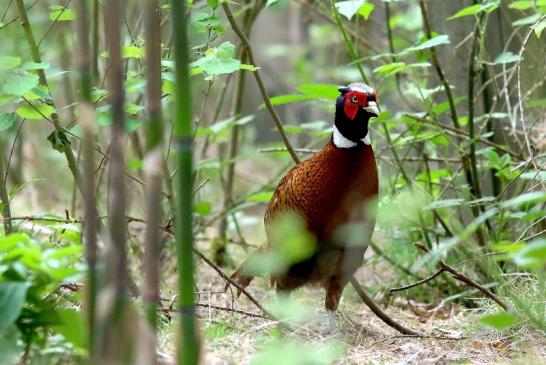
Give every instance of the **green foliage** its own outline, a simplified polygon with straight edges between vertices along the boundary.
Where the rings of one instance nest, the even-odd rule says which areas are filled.
[[[252,359],[251,365],[266,365],[281,364],[304,365],[324,365],[331,364],[343,354],[343,346],[336,342],[330,342],[320,345],[311,345],[303,343],[299,341],[284,341],[274,340],[267,343],[259,354]]]
[[[79,242],[79,231],[67,225],[50,225],[60,240],[66,240],[67,244],[63,245],[39,242],[23,233],[18,233],[6,236],[0,238],[0,332],[11,333],[12,338],[21,338],[27,346],[44,344],[46,340],[43,336],[50,330],[63,335],[66,340],[77,348],[84,349],[86,344],[82,334],[85,327],[79,312],[58,307],[53,299],[56,295],[59,285],[80,279],[83,273],[83,268],[78,264],[82,254],[82,248]],[[2,356],[14,357],[21,350],[17,344],[12,342],[5,342],[10,346],[4,349],[8,352]],[[76,232],[71,236],[67,231]]]
[[[53,21],[71,21],[75,19],[76,19],[76,14],[73,10],[61,5],[51,5],[50,8],[52,10],[49,15],[49,19]]]
[[[370,2],[366,0],[351,0],[347,1],[338,1],[334,4],[338,12],[349,20],[351,20],[357,13],[367,20],[373,11],[376,6]]]
[[[496,329],[503,329],[512,326],[518,322],[517,317],[512,314],[503,312],[496,314],[483,316],[479,321],[485,326],[490,327]]]

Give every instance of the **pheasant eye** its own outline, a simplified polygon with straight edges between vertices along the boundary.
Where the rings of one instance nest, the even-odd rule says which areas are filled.
[[[357,96],[353,96],[352,98],[351,96],[351,102],[356,103],[358,102],[358,98]]]

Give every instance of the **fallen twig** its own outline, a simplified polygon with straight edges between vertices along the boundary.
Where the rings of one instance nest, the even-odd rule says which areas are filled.
[[[387,314],[374,302],[372,298],[368,296],[354,276],[350,280],[352,285],[361,299],[370,309],[376,315],[384,322],[391,327],[395,329],[401,333],[405,335],[409,335],[419,337],[424,337],[421,333],[405,327],[395,321]]]
[[[438,263],[441,269],[437,274],[439,274],[445,271],[450,273],[458,280],[478,290],[501,306],[505,311],[509,311],[510,307],[503,301],[493,293],[489,290],[476,282],[464,274],[456,270],[450,266],[446,264],[442,259]],[[429,253],[429,249],[420,242],[415,242],[414,245],[425,253]]]
[[[446,269],[442,268],[435,273],[426,278],[423,279],[411,284],[400,287],[390,289],[389,291],[392,293],[394,292],[406,290],[423,284],[434,279],[436,277],[445,271],[445,270]]]

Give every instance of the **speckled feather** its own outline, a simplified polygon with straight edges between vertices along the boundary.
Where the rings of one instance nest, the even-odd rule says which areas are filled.
[[[354,148],[344,149],[336,148],[331,139],[324,148],[306,160],[292,168],[280,182],[267,208],[264,221],[268,232],[272,221],[281,214],[292,211],[301,215],[306,221],[308,230],[316,236],[318,245],[317,254],[305,262],[293,265],[287,272],[273,278],[273,281],[279,289],[286,290],[294,289],[302,285],[318,283],[326,284],[331,276],[351,276],[361,264],[366,246],[351,247],[351,260],[343,259],[346,249],[343,242],[336,242],[334,236],[336,229],[347,223],[366,223],[368,236],[362,238],[363,244],[368,244],[375,222],[372,216],[364,216],[364,203],[368,201],[373,205],[378,192],[378,178],[374,154],[371,146],[361,145]]]
[[[336,145],[332,137],[324,148],[306,160],[292,168],[281,180],[267,208],[264,220],[268,241],[274,226],[272,222],[281,215],[290,212],[298,213],[306,222],[308,231],[317,237],[317,245],[315,253],[310,257],[300,262],[292,264],[286,271],[271,277],[272,283],[279,291],[289,291],[305,285],[315,284],[324,286],[326,290],[325,307],[332,313],[337,308],[343,289],[348,281],[360,266],[375,225],[375,217],[372,212],[376,211],[378,188],[378,176],[375,158],[371,145],[365,144],[362,139],[368,135],[368,120],[378,114],[375,90],[364,84],[352,84],[347,87],[339,88],[341,93],[336,102],[336,109],[334,134],[339,132],[346,141],[343,145]],[[248,286],[253,276],[246,272],[246,260],[231,277],[243,287]],[[344,225],[355,223],[365,231],[353,231],[347,236],[337,234]],[[267,243],[257,251],[267,250]],[[369,104],[372,100],[374,107]]]

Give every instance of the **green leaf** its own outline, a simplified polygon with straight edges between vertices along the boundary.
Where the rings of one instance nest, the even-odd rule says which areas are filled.
[[[82,315],[82,313],[74,310],[66,309],[56,310],[61,323],[52,327],[54,331],[62,335],[66,341],[74,345],[74,347],[81,349],[85,349],[87,341],[86,338],[86,323]]]
[[[196,203],[193,208],[193,211],[198,214],[202,216],[206,216],[211,214],[212,210],[213,207],[211,202],[203,201],[202,202]]]
[[[51,143],[53,148],[58,151],[60,152],[64,152],[66,147],[70,146],[70,142],[67,137],[65,132],[61,130],[54,130],[47,138],[47,140]]]
[[[459,206],[465,203],[465,199],[446,199],[442,200],[438,200],[431,203],[425,208],[430,210],[435,209],[449,207]]]
[[[339,95],[338,85],[330,84],[305,84],[300,86],[296,89],[304,94],[318,98],[323,98],[331,100],[336,100]]]
[[[537,38],[540,38],[544,29],[546,28],[546,19],[543,19],[543,20],[531,26],[531,29],[533,29]]]
[[[358,10],[359,15],[363,16],[365,20],[368,20],[375,7],[375,5],[371,3],[366,2],[360,7],[359,12]]]
[[[214,56],[205,56],[192,63],[191,66],[200,68],[202,72],[212,76],[215,75],[227,74],[232,73],[240,69],[241,63],[239,60],[229,58],[227,59],[221,59]]]
[[[16,325],[12,325],[0,331],[0,364],[15,364],[19,362],[16,360],[17,356],[23,351],[22,340],[20,342],[21,334]]]
[[[540,238],[531,242],[526,245],[520,250],[515,253],[512,257],[515,263],[519,266],[523,268],[540,268],[546,264],[546,239]]]
[[[520,26],[534,24],[541,18],[541,14],[537,13],[532,15],[531,15],[517,20],[512,23],[513,26]]]
[[[124,125],[124,131],[127,133],[131,133],[135,131],[143,125],[143,122],[140,120],[134,119],[130,119],[126,121]]]
[[[248,64],[241,64],[240,67],[240,69],[245,70],[252,71],[256,71],[258,68],[255,66]]]
[[[508,5],[510,6],[507,6],[511,9],[522,10],[526,10],[531,8],[532,6],[532,1],[530,0],[522,0],[518,1],[515,1]]]
[[[247,197],[246,201],[249,202],[260,202],[260,203],[264,202],[268,202],[270,201],[272,197],[274,192],[272,191],[268,191],[270,192],[262,192],[253,194]]]
[[[143,168],[144,164],[142,160],[138,159],[134,159],[130,161],[129,161],[127,165],[127,169],[133,171],[140,170]]]
[[[17,57],[7,56],[0,56],[0,71],[3,71],[12,69],[20,65],[21,61],[21,58]]]
[[[8,328],[19,317],[24,303],[29,283],[17,281],[0,281],[0,330]]]
[[[127,45],[123,46],[122,51],[122,57],[125,58],[130,58],[141,59],[145,57],[145,51],[144,47],[140,47],[136,45],[132,44],[131,45]]]
[[[501,329],[505,328],[510,327],[517,323],[518,321],[517,317],[512,314],[503,312],[496,314],[483,316],[479,321],[485,326],[490,327],[496,329]]]
[[[10,128],[13,126],[16,120],[16,114],[12,112],[13,113],[7,113],[0,115],[0,132]]]
[[[217,7],[218,7],[220,1],[218,0],[207,0],[207,4],[210,8],[215,9]]]
[[[21,117],[27,119],[36,120],[40,120],[44,118],[42,115],[48,118],[54,113],[55,109],[51,106],[47,104],[42,103],[40,104],[26,104],[17,108],[16,113]]]
[[[38,85],[39,79],[37,75],[29,73],[23,73],[19,74],[13,73],[8,76],[3,86],[3,92],[12,95],[21,96],[30,91]]]
[[[353,16],[357,13],[362,6],[364,4],[365,0],[351,0],[347,1],[340,1],[335,3],[335,6],[338,12],[349,20],[351,20]]]
[[[521,206],[523,204],[541,202],[546,201],[546,193],[541,191],[532,192],[523,194],[516,197],[506,201],[501,204],[501,208],[505,208]]]
[[[46,62],[43,62],[39,63],[28,61],[30,62],[25,62],[22,66],[23,69],[26,70],[35,70],[42,69],[42,70],[51,68],[50,67],[50,64]]]
[[[435,47],[444,44],[448,44],[450,43],[449,36],[447,35],[438,35],[421,43],[419,43],[402,51],[402,53],[407,53],[419,51],[429,48]]]
[[[490,64],[494,65],[499,64],[506,64],[516,62],[520,60],[519,54],[515,54],[509,51],[501,53],[498,57],[497,55],[496,59]]]
[[[270,98],[270,102],[274,105],[280,105],[293,103],[301,101],[313,100],[317,98],[315,97],[310,95],[290,94],[284,94],[286,95],[281,95]],[[263,108],[266,106],[263,102],[259,107],[259,109]]]
[[[75,19],[76,17],[76,13],[71,9],[66,8],[65,6],[57,5],[51,5],[50,8],[52,11],[49,15],[49,19],[53,21],[70,21]]]
[[[481,9],[482,5],[481,4],[478,4],[467,7],[466,7],[459,11],[455,14],[446,20],[450,20],[466,16],[471,15],[478,13]]]
[[[267,0],[266,7],[267,8],[268,8],[275,5],[276,4],[280,2],[280,0]]]
[[[225,59],[234,58],[235,56],[235,48],[234,44],[228,41],[227,42],[223,42],[217,49],[217,54],[216,52],[217,57],[221,59]]]

